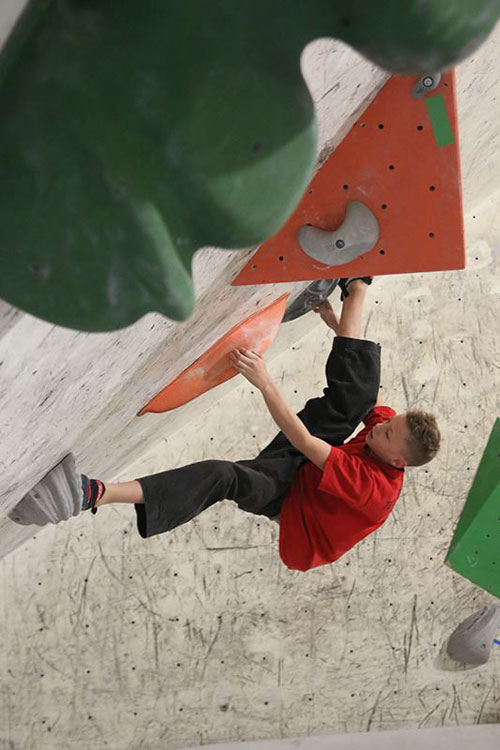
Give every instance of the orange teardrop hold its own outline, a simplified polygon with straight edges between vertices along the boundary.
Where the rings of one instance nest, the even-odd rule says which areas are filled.
[[[285,294],[262,310],[258,311],[236,326],[227,333],[153,398],[137,415],[141,416],[146,413],[160,413],[174,409],[196,398],[207,391],[235,376],[237,372],[230,362],[229,355],[234,349],[242,347],[253,350],[261,354],[266,351],[276,336],[285,311],[286,301],[289,295]]]

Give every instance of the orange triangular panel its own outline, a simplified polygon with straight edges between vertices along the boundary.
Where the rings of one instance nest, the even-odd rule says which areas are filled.
[[[337,148],[315,175],[293,215],[277,234],[261,245],[232,283],[236,285],[257,284],[352,276],[376,275],[457,269],[465,267],[465,257],[455,84],[453,71],[443,75],[440,84],[427,98],[415,99],[410,93],[417,79],[404,76],[392,76]],[[374,248],[348,263],[341,265],[325,265],[311,258],[301,250],[296,238],[297,229],[308,223],[328,231],[336,230],[343,222],[347,205],[350,201],[361,201],[371,209],[379,221],[380,237]],[[449,145],[439,145],[439,133],[428,113],[429,97],[441,97],[441,110],[452,141]]]
[[[276,336],[285,311],[287,293],[262,310],[257,312],[232,329],[220,339],[206,352],[169,384],[138,413],[138,417],[148,412],[159,413],[173,409],[194,399],[205,392],[233,377],[237,372],[230,362],[229,355],[234,349],[241,347],[264,353]]]

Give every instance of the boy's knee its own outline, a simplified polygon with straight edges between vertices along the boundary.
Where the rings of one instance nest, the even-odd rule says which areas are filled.
[[[204,471],[208,472],[211,476],[215,476],[223,483],[228,485],[231,484],[234,479],[235,474],[233,462],[225,460],[210,459],[199,463],[203,466]]]

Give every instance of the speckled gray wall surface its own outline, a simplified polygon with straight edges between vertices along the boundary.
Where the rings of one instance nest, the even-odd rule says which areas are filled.
[[[479,725],[481,726],[411,730],[397,730],[366,734],[355,733],[346,735],[326,735],[313,737],[276,740],[263,740],[245,743],[244,750],[398,750],[409,748],[417,750],[468,750],[472,746],[477,750],[497,750],[500,743],[500,725]],[[237,743],[211,745],[212,750],[241,750],[241,745]],[[201,745],[192,750],[200,750]]]
[[[491,602],[490,597],[443,565],[444,556],[498,406],[499,331],[498,322],[500,220],[497,200],[480,207],[468,223],[468,271],[378,279],[369,291],[364,333],[383,344],[383,392],[398,411],[414,405],[437,412],[443,430],[443,450],[430,466],[408,471],[404,492],[387,524],[335,564],[303,574],[287,570],[278,559],[276,524],[243,513],[227,500],[172,533],[143,542],[135,532],[133,508],[116,506],[101,509],[95,517],[85,514],[42,533],[4,559],[2,568],[4,737],[16,747],[58,750],[90,744],[98,748],[172,748],[204,743],[412,727],[452,726],[500,721],[499,650],[495,648],[489,663],[477,669],[465,669],[447,659],[444,645],[453,628],[468,614]],[[252,456],[274,433],[272,422],[254,388],[240,380],[201,415],[186,422],[118,475],[123,479],[209,457],[239,458]],[[330,333],[314,318],[307,333],[301,320],[282,329],[283,341],[276,342],[269,367],[295,409],[323,387],[323,366],[331,343]],[[168,414],[156,418],[168,424]]]
[[[430,466],[408,472],[404,493],[386,524],[336,564],[303,574],[287,570],[278,559],[276,524],[243,513],[226,501],[173,533],[144,542],[136,535],[132,508],[112,506],[36,533],[7,521],[6,511],[70,450],[83,470],[106,479],[124,479],[209,457],[252,457],[274,434],[273,425],[257,393],[239,377],[170,414],[134,417],[145,402],[234,324],[291,287],[281,286],[231,288],[229,282],[251,253],[201,249],[193,263],[198,305],[192,318],[179,326],[152,313],[131,328],[111,334],[83,334],[57,328],[3,305],[0,309],[0,464],[2,480],[0,534],[2,605],[0,747],[29,750],[172,748],[218,742],[390,729],[494,723],[500,720],[499,650],[496,646],[487,665],[465,670],[445,657],[445,640],[462,619],[492,599],[443,565],[446,550],[499,405],[499,306],[500,188],[499,124],[498,29],[472,60],[460,65],[458,75],[468,259],[466,271],[377,279],[368,294],[364,333],[383,344],[383,392],[398,411],[413,405],[436,411],[443,428],[443,450]],[[386,76],[344,46],[323,39],[307,48],[302,61],[320,116],[320,149],[341,137],[358,108],[382,83]],[[269,366],[295,409],[321,390],[331,336],[312,314],[284,326],[268,354]]]

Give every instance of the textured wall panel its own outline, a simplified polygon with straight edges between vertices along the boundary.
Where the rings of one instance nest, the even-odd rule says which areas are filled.
[[[409,470],[403,493],[389,522],[336,564],[302,574],[285,569],[278,557],[276,524],[242,513],[230,502],[222,503],[177,531],[144,542],[136,533],[132,508],[113,506],[49,529],[3,560],[1,571],[4,635],[0,683],[4,706],[3,736],[18,746],[40,750],[75,750],[86,743],[99,748],[174,748],[203,743],[390,729],[496,723],[500,718],[499,650],[495,647],[489,662],[479,669],[465,669],[446,658],[445,645],[451,631],[464,617],[490,603],[490,597],[444,565],[446,551],[491,426],[491,413],[498,409],[497,369],[500,353],[497,319],[499,260],[496,249],[500,235],[497,203],[481,208],[469,222],[468,271],[377,280],[369,289],[364,329],[383,346],[382,387],[390,404],[400,411],[411,405],[436,411],[443,431],[443,450],[430,466]],[[119,476],[124,479],[210,457],[245,458],[254,455],[274,433],[271,419],[254,389],[237,378],[238,386],[160,443]],[[304,336],[304,317],[283,327],[282,334],[293,338],[276,342],[269,367],[295,409],[321,390],[331,337],[319,322]],[[154,417],[167,427],[169,414]]]

